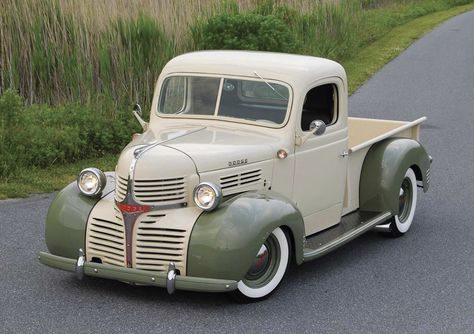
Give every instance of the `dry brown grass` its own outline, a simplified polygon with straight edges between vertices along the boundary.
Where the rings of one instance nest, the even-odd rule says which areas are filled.
[[[197,19],[202,18],[207,18],[217,11],[221,10],[225,11],[227,7],[232,6],[219,0],[192,0],[188,1],[178,0],[136,0],[132,1],[126,0],[84,0],[78,6],[78,1],[74,0],[59,0],[60,7],[67,13],[77,18],[77,20],[84,23],[88,31],[99,31],[105,29],[110,22],[118,18],[129,19],[136,17],[141,13],[145,13],[159,22],[160,26],[167,34],[179,39],[187,35],[189,26]],[[325,0],[321,1],[309,0],[275,0],[275,6],[284,5],[295,8],[304,13],[310,12],[322,3],[336,3],[340,0]],[[246,11],[254,9],[262,0],[238,0],[237,3],[240,11]],[[35,2],[30,0],[25,0],[20,8],[23,12],[24,7],[29,7]],[[17,2],[14,0],[6,0],[6,2]]]
[[[297,51],[301,53],[329,57],[340,60],[357,48],[377,38],[386,31],[407,19],[469,0],[261,0],[28,0],[0,0],[0,94],[9,88],[19,92],[30,103],[44,103],[59,104],[69,101],[76,101],[81,103],[102,102],[120,104],[141,100],[146,103],[150,101],[154,83],[165,62],[175,55],[192,50],[195,46],[191,37],[191,27],[199,20],[204,20],[217,13],[253,11],[258,6],[285,6],[296,10],[297,18],[290,23],[296,39],[302,47]],[[365,8],[378,8],[385,13],[366,16]],[[413,15],[409,13],[410,7],[417,7]],[[397,16],[398,5],[403,13]],[[143,48],[150,48],[144,57]]]
[[[149,101],[154,82],[163,64],[174,55],[188,51],[190,47],[190,27],[197,19],[204,19],[217,12],[225,12],[237,5],[240,12],[254,9],[263,0],[241,0],[231,3],[218,0],[193,0],[189,1],[175,0],[106,0],[1,0],[0,8],[0,94],[8,88],[16,90],[31,103],[46,102],[55,104],[73,100],[88,103],[97,96],[92,96],[98,91],[101,98],[134,101],[144,94],[140,99]],[[134,30],[133,26],[128,23],[138,19],[142,13],[152,19],[151,25],[147,22],[149,29],[161,30],[166,38],[155,46],[161,49],[150,56],[159,60],[151,65],[158,67],[137,77],[136,73],[139,69],[130,67],[141,64],[133,64],[133,40],[124,43],[123,30]],[[308,13],[320,4],[316,0],[277,0],[275,5],[283,4]],[[116,24],[121,20],[124,24],[121,33]],[[326,0],[332,2],[338,0]]]

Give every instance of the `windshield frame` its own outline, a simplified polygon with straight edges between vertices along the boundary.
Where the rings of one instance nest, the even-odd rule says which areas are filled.
[[[292,86],[288,83],[280,80],[272,79],[267,79],[263,80],[254,76],[242,76],[206,73],[184,72],[175,72],[168,74],[160,80],[159,88],[157,87],[158,96],[155,110],[154,112],[158,117],[168,119],[194,119],[201,120],[224,121],[234,123],[238,123],[277,129],[285,127],[289,122],[294,96],[294,91]],[[280,124],[267,122],[263,121],[249,120],[242,118],[217,115],[220,107],[222,90],[225,79],[230,79],[259,82],[264,83],[266,82],[271,84],[273,83],[284,86],[288,89],[288,101],[284,120]],[[219,78],[219,85],[215,109],[213,115],[184,114],[180,113],[171,114],[161,113],[160,111],[161,97],[163,93],[164,84],[168,78],[177,76],[186,77],[196,77]]]

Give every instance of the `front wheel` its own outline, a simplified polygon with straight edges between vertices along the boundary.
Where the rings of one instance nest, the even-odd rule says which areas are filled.
[[[417,192],[416,177],[414,172],[410,167],[406,173],[400,186],[398,202],[399,202],[399,213],[393,217],[390,223],[390,233],[393,237],[397,237],[401,236],[407,232],[411,226],[413,221],[416,207],[417,199]]]
[[[239,281],[237,289],[232,294],[235,299],[240,302],[254,302],[265,298],[271,294],[277,287],[282,280],[286,272],[290,258],[290,248],[288,238],[281,228],[275,228],[261,247],[252,265],[243,279]]]

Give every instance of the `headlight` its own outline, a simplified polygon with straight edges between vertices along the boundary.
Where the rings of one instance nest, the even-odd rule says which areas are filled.
[[[94,197],[98,195],[102,192],[105,187],[106,183],[106,177],[104,173],[100,170],[96,168],[88,168],[81,171],[77,179],[77,184],[79,189],[83,194],[87,196]]]
[[[215,209],[220,203],[222,199],[222,192],[220,188],[216,185],[210,182],[202,182],[194,189],[193,196],[194,201],[197,206],[202,209],[206,211],[211,211]]]

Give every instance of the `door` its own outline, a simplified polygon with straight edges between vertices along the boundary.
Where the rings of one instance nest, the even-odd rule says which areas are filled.
[[[293,199],[304,216],[306,236],[325,229],[338,223],[341,217],[347,173],[347,160],[348,138],[346,104],[341,102],[341,96],[338,92],[345,92],[341,81],[334,79],[310,88],[306,96],[297,131],[303,135],[310,133],[310,125],[312,120],[322,120],[327,124],[326,131],[320,135],[312,135],[302,144],[295,147],[295,169]]]

